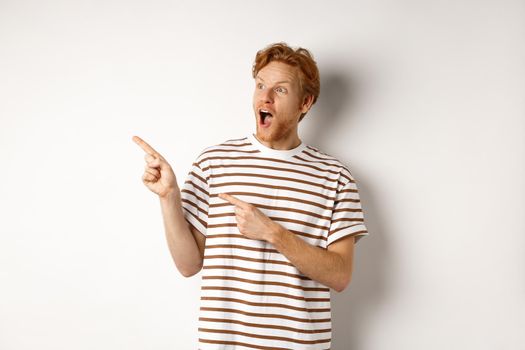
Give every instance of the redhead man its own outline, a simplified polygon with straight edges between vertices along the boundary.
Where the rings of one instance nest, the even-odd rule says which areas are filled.
[[[199,349],[329,349],[331,344],[331,324],[330,289],[341,293],[351,281],[355,242],[367,234],[356,183],[348,167],[337,159],[300,140],[297,126],[316,101],[320,92],[319,70],[310,52],[303,48],[294,49],[283,43],[275,43],[257,52],[252,72],[255,82],[253,104],[256,132],[208,147],[201,151],[193,164],[181,189],[169,164],[159,153],[137,136],[132,139],[146,151],[146,162],[143,183],[160,198],[166,236],[172,257],[181,274],[189,278],[202,270],[199,328]]]

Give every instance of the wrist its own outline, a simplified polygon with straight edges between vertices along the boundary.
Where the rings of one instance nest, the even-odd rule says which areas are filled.
[[[276,223],[273,224],[275,224],[272,229],[269,230],[269,233],[266,239],[267,241],[273,245],[275,245],[281,238],[284,233],[285,228]]]
[[[180,192],[176,191],[171,191],[162,196],[159,196],[161,203],[166,204],[177,204],[181,202],[181,199]]]

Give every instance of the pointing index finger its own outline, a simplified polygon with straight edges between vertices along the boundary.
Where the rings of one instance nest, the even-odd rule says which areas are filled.
[[[132,140],[136,143],[147,153],[155,157],[160,157],[160,154],[152,147],[146,142],[139,137],[137,136],[133,136]]]
[[[246,203],[247,202],[245,202],[230,195],[225,193],[219,193],[219,197],[229,202],[234,205],[241,206],[239,207],[244,207]]]

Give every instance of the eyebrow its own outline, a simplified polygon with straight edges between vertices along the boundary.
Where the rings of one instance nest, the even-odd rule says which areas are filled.
[[[278,84],[287,83],[291,85],[291,82],[286,80],[287,81],[281,81],[275,83]],[[259,76],[257,74],[256,79],[258,79],[264,82],[264,79],[263,79]]]

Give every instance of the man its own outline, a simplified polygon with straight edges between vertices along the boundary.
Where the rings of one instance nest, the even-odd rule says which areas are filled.
[[[159,195],[168,245],[178,270],[187,278],[202,270],[201,301],[199,324],[199,349],[329,349],[331,344],[330,288],[342,292],[351,280],[354,243],[367,234],[356,183],[348,168],[337,159],[302,142],[298,136],[298,125],[316,101],[319,94],[319,72],[311,54],[305,49],[293,49],[282,42],[268,46],[257,53],[252,73],[255,80],[253,107],[256,124],[256,133],[208,147],[201,152],[194,163],[180,192],[171,167],[162,156],[138,137],[133,138],[146,152],[147,164],[142,180],[148,188]]]

